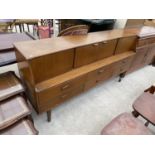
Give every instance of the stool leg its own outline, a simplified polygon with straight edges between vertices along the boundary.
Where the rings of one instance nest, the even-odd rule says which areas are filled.
[[[51,110],[47,111],[47,121],[50,122],[51,122]]]
[[[133,116],[137,118],[139,115],[139,113],[138,112],[134,110],[135,111],[132,111]]]

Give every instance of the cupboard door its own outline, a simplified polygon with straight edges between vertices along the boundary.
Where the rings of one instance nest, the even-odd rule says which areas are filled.
[[[116,49],[117,40],[111,40],[109,41],[101,42],[98,47],[97,52],[97,60],[98,60],[109,57],[113,55],[114,55],[115,47]]]
[[[147,48],[142,48],[138,49],[136,53],[130,68],[130,71],[133,71],[144,66],[145,66],[146,62],[148,48],[146,47]]]
[[[134,36],[131,37],[121,38],[118,40],[118,43],[116,49],[115,54],[117,54],[125,52],[134,50],[136,46],[137,37],[136,36],[132,37]]]
[[[96,56],[97,48],[99,45],[99,43],[97,43],[95,44],[89,45],[77,48],[76,47],[75,54],[75,59],[74,66],[75,68],[78,67],[91,63],[97,60],[97,54]]]
[[[94,62],[101,59],[111,56],[115,53],[114,52],[117,42],[117,40],[111,40],[109,41],[108,41],[97,43],[90,45],[85,46],[77,48],[76,47],[75,54],[75,61],[74,66],[75,68],[78,67],[89,64],[90,63]]]
[[[36,58],[31,60],[30,63],[32,71],[34,76],[34,80],[36,84],[43,81],[58,75],[66,72],[72,69],[74,69],[73,68],[74,50],[72,49],[70,50],[69,50],[52,54]]]
[[[155,46],[150,46],[152,47],[149,47],[147,54],[147,56],[145,62],[147,64],[148,64],[152,63],[155,57]]]

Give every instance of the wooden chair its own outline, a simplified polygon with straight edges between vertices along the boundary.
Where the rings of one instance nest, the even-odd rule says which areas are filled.
[[[101,132],[102,135],[152,135],[153,133],[146,127],[144,125],[141,121],[132,116],[132,114],[128,113],[123,113],[113,119],[110,123],[103,128]]]
[[[75,25],[77,26],[73,26],[66,29],[60,32],[58,36],[62,36],[73,35],[86,35],[88,33],[89,27],[86,25]]]
[[[15,25],[15,20],[12,21],[14,22],[10,22],[6,23],[8,22],[4,23],[0,23],[0,32],[12,32],[13,28]]]
[[[155,125],[155,96],[153,95],[155,91],[155,89],[154,85],[150,87],[151,88],[146,89],[142,95],[137,98],[133,104],[133,108],[135,110],[132,112],[135,117],[141,116],[145,119],[148,121],[146,122],[145,125],[146,126],[150,125],[148,124],[150,123],[154,125]]]

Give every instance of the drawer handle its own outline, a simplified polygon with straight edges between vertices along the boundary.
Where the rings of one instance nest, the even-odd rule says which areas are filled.
[[[67,97],[69,95],[65,94],[60,97],[63,99]]]
[[[96,43],[94,44],[92,45],[94,46],[98,46],[100,44]]]
[[[106,70],[103,69],[101,70],[99,70],[98,73],[100,74],[104,72]]]
[[[108,41],[103,41],[105,42],[101,42],[104,44],[108,43]]]
[[[64,86],[60,89],[63,90],[67,89],[71,86],[69,84]]]

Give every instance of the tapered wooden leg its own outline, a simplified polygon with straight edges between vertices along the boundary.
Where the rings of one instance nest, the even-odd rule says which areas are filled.
[[[133,112],[132,110],[132,113],[134,117],[138,117],[139,115],[139,113],[138,112],[134,110]]]
[[[126,74],[126,72],[122,73],[119,75],[119,82],[121,82],[122,78],[124,78]]]
[[[49,111],[47,111],[47,121],[50,122],[51,122],[51,110]]]
[[[155,87],[153,86],[151,86],[151,87],[145,90],[144,92],[151,92],[149,93],[154,94],[155,90]]]

